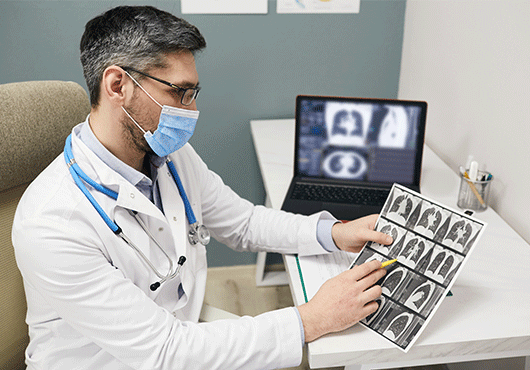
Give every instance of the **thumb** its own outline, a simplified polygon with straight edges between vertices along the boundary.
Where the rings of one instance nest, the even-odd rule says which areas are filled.
[[[387,245],[392,244],[393,240],[393,238],[389,235],[378,231],[370,230],[366,230],[366,236],[367,240],[370,240],[380,244]]]

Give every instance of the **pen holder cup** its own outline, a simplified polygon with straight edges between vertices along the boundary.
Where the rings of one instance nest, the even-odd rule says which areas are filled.
[[[480,212],[487,209],[492,181],[493,177],[489,172],[479,171],[477,178],[481,180],[471,181],[466,174],[461,173],[460,176],[461,180],[457,204],[461,208]]]

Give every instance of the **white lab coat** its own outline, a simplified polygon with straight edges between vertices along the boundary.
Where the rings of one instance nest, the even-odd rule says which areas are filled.
[[[302,348],[299,321],[294,308],[282,309],[258,316],[210,323],[197,323],[203,301],[207,271],[206,248],[202,245],[191,246],[187,240],[188,226],[181,198],[165,164],[159,170],[158,178],[164,214],[130,183],[106,165],[78,139],[79,125],[73,131],[73,153],[77,162],[88,176],[119,194],[117,201],[87,186],[99,204],[163,274],[168,270],[169,262],[126,210],[136,211],[174,262],[182,255],[188,257],[178,277],[165,283],[155,292],[149,291],[150,284],[159,280],[136,252],[112,232],[75,184],[61,155],[32,183],[20,201],[14,221],[13,238],[17,262],[22,273],[28,305],[27,321],[29,326],[30,342],[26,355],[28,369],[150,369],[258,369],[294,366],[301,362]],[[179,174],[197,219],[208,227],[213,237],[237,250],[263,250],[304,255],[326,253],[316,239],[316,224],[320,218],[332,218],[326,213],[306,217],[289,214],[253,205],[239,197],[207,168],[189,144],[170,156]],[[176,288],[181,282],[185,293],[179,300]]]

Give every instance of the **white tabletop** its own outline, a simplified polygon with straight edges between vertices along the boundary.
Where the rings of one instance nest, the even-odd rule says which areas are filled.
[[[308,345],[309,364],[313,368],[350,365],[348,369],[372,369],[508,357],[530,356],[530,266],[530,246],[499,216],[490,208],[482,213],[474,213],[475,217],[488,223],[487,229],[451,289],[453,296],[446,298],[408,354],[403,352],[381,337],[360,325],[355,326],[343,332],[325,336]],[[293,173],[294,149],[294,119],[251,121],[251,129],[266,192],[273,208],[280,209]],[[426,145],[424,151],[421,190],[422,194],[455,209],[460,178]],[[294,256],[284,256],[292,294],[296,305],[303,303],[303,294]]]

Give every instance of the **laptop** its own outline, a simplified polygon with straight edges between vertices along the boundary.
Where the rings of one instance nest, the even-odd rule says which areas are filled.
[[[323,210],[327,210],[340,220],[350,220],[367,215],[380,212],[393,184],[398,183],[419,192],[427,107],[427,102],[398,100],[300,95],[296,99],[296,119],[294,175],[282,207],[286,211],[308,215]]]

